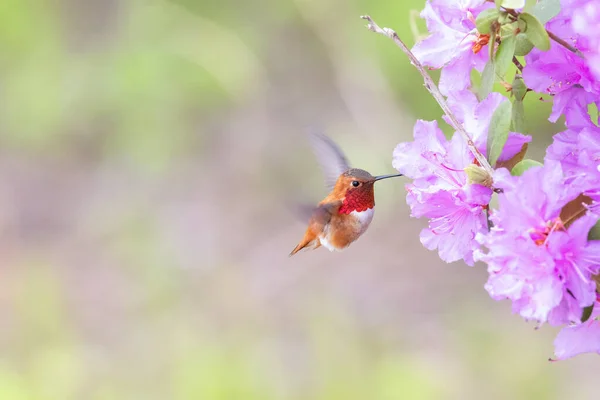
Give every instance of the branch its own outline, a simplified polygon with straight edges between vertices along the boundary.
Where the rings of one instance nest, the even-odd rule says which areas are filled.
[[[585,58],[583,54],[580,50],[577,49],[568,43],[564,40],[557,36],[555,34],[548,30],[546,30],[550,38],[556,42],[582,58]]]
[[[413,65],[418,69],[424,80],[425,86],[438,103],[450,120],[453,127],[462,135],[466,142],[468,147],[480,165],[491,176],[493,173],[493,169],[487,160],[483,155],[476,147],[473,141],[462,125],[457,119],[449,107],[444,97],[423,66],[410,50],[399,37],[395,31],[389,28],[381,28],[372,20],[370,16],[366,15],[360,17],[368,21],[368,29],[376,33],[381,34],[393,40],[396,45],[407,55]]]
[[[523,72],[523,66],[516,57],[517,56],[513,56],[512,61],[514,65],[518,68],[520,72]]]

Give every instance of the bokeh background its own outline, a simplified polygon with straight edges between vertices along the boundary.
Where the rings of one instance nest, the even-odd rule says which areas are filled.
[[[176,0],[3,0],[0,9],[0,399],[191,399],[222,400],[319,399],[597,399],[597,356],[585,356],[559,363],[548,362],[556,329],[529,324],[511,313],[510,304],[491,300],[485,291],[486,267],[444,263],[420,245],[418,234],[426,222],[409,218],[403,179],[389,180],[377,186],[377,213],[367,234],[342,254],[322,249],[287,258],[306,228],[291,211],[294,202],[317,201],[325,195],[319,170],[306,141],[306,127],[319,126],[341,145],[354,165],[378,174],[391,173],[391,153],[396,143],[410,139],[415,118],[438,119],[442,114],[403,54],[387,39],[368,32],[358,15],[370,13],[380,25],[394,27],[411,46],[425,26],[414,18],[425,0],[383,1],[349,0]],[[561,129],[545,122],[550,105],[530,98],[527,126],[534,139],[531,156],[540,159],[552,133]]]

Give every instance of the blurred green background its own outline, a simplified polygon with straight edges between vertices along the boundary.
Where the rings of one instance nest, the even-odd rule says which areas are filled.
[[[368,232],[343,254],[320,250],[287,257],[306,229],[290,211],[294,201],[317,201],[325,195],[320,173],[304,138],[307,126],[320,126],[344,148],[353,164],[377,174],[391,173],[391,153],[396,143],[410,139],[415,118],[436,119],[442,114],[403,54],[388,40],[367,31],[358,15],[370,13],[380,25],[394,27],[411,46],[423,22],[411,25],[411,10],[422,10],[425,1],[307,0],[288,1],[2,0],[0,12],[0,399],[204,399],[208,400],[331,399],[590,399],[597,393],[597,357],[587,356],[551,364],[553,327],[537,329],[511,313],[509,302],[493,302],[484,291],[485,266],[446,265],[419,244],[418,233],[426,222],[409,219],[403,180],[387,181],[377,189],[377,214]],[[532,99],[527,127],[534,136],[533,156],[540,159],[550,134],[561,129],[545,122],[550,106]]]

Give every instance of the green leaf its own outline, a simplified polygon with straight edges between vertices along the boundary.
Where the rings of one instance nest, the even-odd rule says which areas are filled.
[[[515,55],[518,56],[524,56],[528,54],[534,47],[533,43],[528,39],[526,34],[524,33],[520,33],[516,35]]]
[[[521,175],[527,170],[533,167],[539,167],[543,166],[543,164],[537,161],[529,159],[524,159],[515,165],[511,171],[511,174],[515,176],[519,176]]]
[[[499,0],[501,1],[496,0],[496,4],[497,6],[500,2],[500,6],[509,9],[514,9],[523,8],[525,5],[525,0]]]
[[[590,103],[587,107],[587,111],[592,121],[595,125],[598,125],[599,115],[599,111],[598,107],[599,106],[594,103]]]
[[[508,137],[511,120],[511,101],[503,101],[496,109],[493,114],[491,120],[488,132],[487,147],[487,152],[488,160],[493,167],[495,165],[497,160],[500,155]]]
[[[495,71],[497,75],[503,78],[508,70],[509,66],[512,65],[512,60],[514,53],[516,42],[515,36],[510,36],[502,40],[500,44],[496,53],[494,62],[495,64]]]
[[[590,230],[588,234],[588,240],[600,240],[600,219]]]
[[[525,124],[524,105],[522,100],[515,99],[512,104],[511,128],[511,131],[523,133],[524,132]]]
[[[513,19],[508,12],[503,10],[499,10],[500,14],[498,21],[500,23],[501,27],[503,27],[507,25],[511,25],[513,23]]]
[[[476,21],[476,27],[478,32],[482,34],[489,34],[491,30],[491,25],[495,22],[497,22],[500,15],[500,11],[494,8],[484,10],[477,16]]]
[[[524,107],[523,100],[527,92],[527,88],[523,81],[521,74],[516,74],[513,80],[512,84],[511,93],[514,98],[512,107],[511,124],[511,130],[517,132],[523,133],[525,130],[525,120]]]
[[[501,24],[499,34],[500,34],[502,38],[509,36],[513,36],[517,34],[516,32],[518,27],[518,21],[512,21],[508,20],[503,23],[502,22],[500,17],[499,22]]]
[[[511,93],[515,98],[517,100],[523,100],[527,92],[527,88],[523,81],[522,76],[517,74],[514,79],[512,85]]]
[[[493,61],[490,59],[486,64],[482,73],[481,81],[479,86],[478,95],[480,100],[484,100],[487,96],[492,90],[495,79],[495,67]]]
[[[526,13],[519,14],[519,19],[525,22],[527,25],[525,32],[528,39],[532,42],[534,46],[543,51],[546,51],[550,49],[550,39],[544,27],[540,21],[534,16],[530,14]]]
[[[593,302],[591,305],[584,308],[582,312],[581,321],[582,323],[588,321],[591,316],[594,306]]]
[[[544,24],[557,15],[560,11],[560,0],[539,0],[532,9],[531,14],[535,16],[542,24]]]

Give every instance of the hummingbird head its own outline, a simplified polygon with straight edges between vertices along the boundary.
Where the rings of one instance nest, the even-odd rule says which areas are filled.
[[[339,198],[343,198],[343,203],[340,209],[340,213],[344,213],[348,214],[354,211],[361,212],[374,207],[374,190],[373,186],[376,181],[397,176],[401,176],[403,174],[395,174],[378,176],[374,176],[362,169],[351,168],[342,174],[339,178],[335,186],[334,191],[338,194]]]

